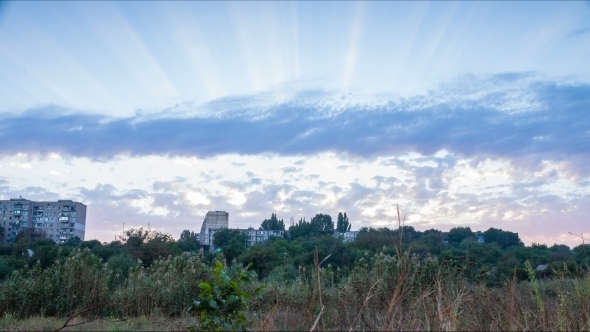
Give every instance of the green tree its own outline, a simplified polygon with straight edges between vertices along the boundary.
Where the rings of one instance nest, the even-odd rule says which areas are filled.
[[[272,213],[270,219],[265,219],[261,224],[260,230],[285,230],[285,227],[283,219],[278,219],[275,213]]]
[[[341,212],[338,213],[337,221],[337,225],[336,230],[339,232],[346,232],[350,231],[351,227],[351,225],[346,214],[346,212],[343,213]]]
[[[224,254],[225,258],[230,261],[242,254],[246,251],[246,246],[248,239],[248,235],[245,233],[237,229],[223,229],[216,232],[214,235],[213,243],[216,248],[220,248]]]
[[[295,238],[310,236],[313,232],[313,231],[311,223],[306,221],[305,218],[301,218],[296,224],[290,227],[289,228],[289,234],[292,239],[297,239]]]
[[[179,248],[184,252],[196,251],[200,248],[200,244],[198,240],[197,239],[197,234],[188,230],[184,230],[181,234],[178,243]]]
[[[470,228],[471,227],[455,227],[450,230],[447,235],[447,240],[451,243],[460,243],[464,240],[467,239],[471,239],[475,240],[475,235]]]
[[[125,232],[126,237],[123,239],[125,242],[126,251],[136,259],[140,259],[145,266],[150,266],[152,262],[160,257],[166,257],[175,253],[179,253],[181,252],[177,244],[172,237],[168,234],[147,230],[143,228],[132,229]]]
[[[517,233],[506,231],[499,229],[491,228],[483,232],[484,238],[485,243],[496,243],[500,246],[502,250],[504,250],[512,246],[522,246],[523,244],[519,237]]]
[[[334,223],[330,215],[320,213],[313,217],[310,222],[313,234],[317,235],[330,234],[334,233]]]

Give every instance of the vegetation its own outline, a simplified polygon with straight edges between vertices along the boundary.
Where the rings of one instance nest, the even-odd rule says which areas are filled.
[[[260,230],[285,230],[285,227],[284,222],[282,219],[278,219],[275,213],[272,213],[271,218],[269,219],[265,219],[261,224]]]
[[[171,329],[242,330],[247,328],[263,330],[350,330],[578,330],[590,327],[590,301],[589,246],[583,243],[572,249],[564,245],[523,245],[517,234],[493,228],[483,233],[486,243],[478,243],[471,229],[460,227],[445,233],[437,230],[418,231],[409,225],[395,228],[361,228],[354,242],[346,243],[333,235],[335,225],[329,215],[319,214],[309,222],[302,221],[289,229],[302,232],[283,238],[273,237],[265,242],[246,248],[244,234],[235,230],[217,231],[214,241],[221,252],[205,253],[200,250],[194,233],[185,230],[178,241],[165,234],[143,229],[128,230],[122,240],[109,243],[73,240],[63,245],[55,245],[51,240],[22,237],[14,244],[0,246],[0,328],[37,329],[34,322],[41,322],[38,329],[91,322],[75,329],[103,328],[108,324],[149,329],[148,321],[161,330],[165,318],[178,325]],[[343,213],[337,219],[336,230],[349,229],[349,222]],[[548,264],[547,270],[536,271],[539,264]]]

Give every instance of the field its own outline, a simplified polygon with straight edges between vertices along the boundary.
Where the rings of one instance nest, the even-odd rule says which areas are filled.
[[[206,263],[202,254],[185,254],[156,261],[148,268],[137,265],[125,276],[113,274],[101,260],[87,250],[79,250],[74,254],[44,270],[38,267],[13,273],[0,287],[0,330],[56,330],[65,326],[64,330],[181,330],[203,328],[203,310],[207,312],[210,330],[245,327],[255,330],[550,330],[588,330],[590,318],[590,276],[572,277],[566,269],[554,271],[551,280],[542,278],[527,264],[528,281],[517,282],[515,277],[493,286],[485,282],[486,273],[474,276],[468,273],[471,265],[464,261],[442,261],[429,257],[422,259],[408,253],[387,254],[382,251],[361,258],[353,270],[345,275],[340,269],[321,262],[316,252],[314,267],[299,266],[294,279],[273,277],[260,280],[238,263],[225,263],[221,255],[211,263]],[[222,290],[212,295],[219,307],[188,311],[194,300],[205,298],[203,281]],[[224,282],[238,281],[232,294],[241,294],[243,301],[239,306],[230,307],[227,293],[223,293]],[[239,281],[244,274],[252,276],[251,280]],[[242,321],[235,315],[244,314]],[[256,297],[256,289],[262,290]]]

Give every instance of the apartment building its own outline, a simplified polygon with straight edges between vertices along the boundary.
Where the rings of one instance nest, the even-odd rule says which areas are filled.
[[[58,243],[64,243],[69,239],[77,236],[84,241],[85,234],[86,214],[87,208],[84,204],[70,200],[46,201],[33,201],[21,198],[13,198],[9,200],[0,200],[0,224],[4,229],[3,243],[9,243],[14,242],[18,233],[27,229],[33,230],[28,234],[40,237],[45,237],[53,240]]]
[[[333,235],[336,238],[342,238],[345,243],[351,242],[355,240],[358,233],[358,231],[354,231],[342,232],[335,231]]]
[[[213,242],[215,233],[224,228],[228,228],[229,224],[229,214],[224,211],[209,211],[206,216],[202,224],[201,231],[197,236],[200,243],[204,250],[209,251],[215,250]],[[257,230],[253,228],[249,228],[247,229],[237,229],[247,235],[248,235],[247,242],[243,244],[247,247],[249,247],[255,244],[264,242],[273,236],[278,237],[282,237],[288,232],[281,230]],[[355,240],[358,233],[357,231],[340,232],[336,231],[332,234],[336,238],[342,238],[344,242],[350,242]]]
[[[256,230],[252,228],[247,229],[240,229],[240,231],[248,235],[248,242],[245,246],[249,247],[255,244],[263,242],[267,240],[272,236],[279,237],[283,237],[285,231],[279,230]]]
[[[213,239],[214,233],[219,230],[224,228],[228,228],[229,220],[229,213],[222,211],[208,211],[202,224],[201,230],[199,234],[198,239],[202,246],[207,250],[214,250]]]
[[[216,249],[213,243],[214,236],[216,232],[224,228],[229,228],[229,214],[224,211],[208,211],[208,212],[202,224],[200,233],[198,235],[198,239],[205,251],[212,251]],[[271,236],[283,236],[284,231],[258,230],[251,228],[247,229],[238,229],[248,235],[248,240],[245,244],[246,247],[250,247],[254,244],[266,241]]]

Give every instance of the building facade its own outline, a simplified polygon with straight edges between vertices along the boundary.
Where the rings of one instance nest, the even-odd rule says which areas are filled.
[[[208,211],[208,212],[202,224],[201,230],[199,234],[198,239],[202,246],[207,250],[214,250],[213,239],[214,233],[219,230],[224,228],[228,228],[229,222],[229,213],[222,211]]]
[[[229,214],[224,211],[209,211],[206,216],[201,227],[201,231],[197,236],[202,247],[207,251],[214,251],[215,247],[213,241],[215,233],[224,228],[229,228]],[[261,243],[267,240],[271,237],[284,237],[287,232],[282,230],[257,230],[253,228],[249,228],[247,229],[237,229],[241,232],[244,233],[248,236],[247,241],[244,245],[250,247],[255,244]],[[342,238],[344,242],[350,242],[355,240],[358,233],[358,231],[351,231],[347,232],[334,232],[333,236],[336,238]]]
[[[49,238],[58,243],[64,243],[69,239],[77,236],[83,241],[85,237],[86,214],[87,208],[84,204],[70,200],[46,201],[33,201],[21,198],[14,198],[9,200],[0,200],[0,226],[4,228],[4,233],[2,243],[10,243],[14,242],[18,233],[22,231],[26,231],[28,236],[41,237]]]
[[[342,232],[335,231],[333,235],[336,238],[342,238],[343,242],[347,243],[355,240],[358,233],[358,231],[354,231]]]

